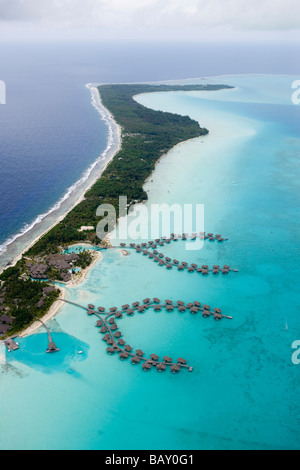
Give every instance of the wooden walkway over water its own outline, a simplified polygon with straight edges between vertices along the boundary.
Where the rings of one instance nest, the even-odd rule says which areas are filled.
[[[231,272],[238,272],[238,269],[227,265],[222,266],[216,265],[210,268],[208,265],[204,265],[200,266],[194,262],[190,264],[185,261],[180,262],[179,260],[169,258],[161,252],[161,248],[172,243],[178,242],[179,240],[187,242],[188,241],[192,242],[198,239],[205,241],[207,240],[211,242],[216,241],[221,244],[229,239],[225,238],[218,234],[200,232],[200,234],[195,233],[191,235],[185,234],[179,235],[171,234],[170,238],[164,237],[139,244],[131,243],[129,245],[122,243],[118,246],[112,246],[109,248],[119,248],[132,250],[139,254],[140,254],[157,263],[157,266],[164,267],[168,270],[170,270],[174,268],[181,272],[197,273],[206,276],[210,273],[216,275],[220,274],[227,275]]]
[[[175,363],[168,355],[161,358],[156,354],[152,354],[147,358],[142,350],[138,348],[134,353],[132,347],[126,343],[116,322],[116,319],[122,319],[123,315],[132,316],[136,313],[144,313],[151,308],[158,313],[164,309],[167,313],[176,310],[180,313],[188,311],[194,315],[201,311],[203,317],[207,318],[211,316],[218,321],[223,318],[232,319],[232,317],[222,314],[221,310],[217,308],[213,309],[207,305],[202,305],[197,301],[186,304],[180,300],[175,303],[168,299],[162,303],[158,298],[151,299],[147,297],[142,303],[138,302],[134,302],[131,306],[129,304],[123,305],[120,309],[113,307],[107,310],[103,307],[98,307],[97,311],[95,306],[91,304],[86,307],[75,302],[64,299],[58,299],[64,302],[82,309],[86,311],[88,315],[98,317],[97,325],[103,335],[103,339],[107,344],[107,353],[111,355],[118,353],[121,360],[131,358],[132,364],[142,363],[142,367],[146,371],[154,367],[160,372],[165,370],[169,367],[173,373],[179,372],[182,368],[191,371],[194,369],[189,365],[185,359],[179,357]]]

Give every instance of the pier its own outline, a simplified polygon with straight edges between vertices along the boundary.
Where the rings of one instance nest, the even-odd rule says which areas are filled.
[[[167,244],[171,244],[171,242],[186,241],[190,240],[192,242],[198,239],[205,241],[222,243],[229,240],[227,237],[223,237],[219,234],[214,235],[213,233],[200,232],[199,235],[195,233],[191,235],[185,234],[179,235],[171,234],[170,238],[162,237],[154,241],[150,241],[139,244],[130,243],[128,247],[125,243],[121,243],[120,246],[111,246],[111,248],[119,248],[132,250],[139,254],[141,254],[146,258],[155,262],[158,267],[164,267],[168,270],[175,269],[180,272],[196,273],[205,276],[211,273],[215,275],[227,275],[231,272],[237,273],[239,270],[228,265],[221,266],[215,265],[211,268],[205,264],[201,267],[194,263],[190,265],[185,261],[173,260],[157,250]]]
[[[46,324],[40,319],[36,318],[37,320],[38,321],[43,325],[47,332],[48,336],[48,348],[46,351],[47,353],[51,353],[58,352],[59,350],[56,346],[52,339],[50,331]]]
[[[156,354],[152,354],[147,358],[141,349],[134,350],[132,346],[126,343],[115,319],[122,319],[125,315],[133,317],[136,314],[145,314],[147,310],[151,308],[156,312],[161,312],[164,310],[167,312],[173,312],[177,310],[180,313],[189,312],[194,315],[201,313],[203,318],[213,317],[217,321],[224,319],[232,319],[232,317],[222,313],[221,309],[217,308],[211,309],[211,307],[205,304],[203,305],[198,301],[191,302],[186,304],[180,300],[174,302],[169,299],[162,301],[157,298],[152,299],[146,298],[142,302],[136,301],[131,304],[124,304],[120,309],[113,307],[107,309],[101,306],[97,308],[90,303],[87,307],[65,299],[58,299],[64,302],[82,309],[90,316],[94,315],[98,318],[96,325],[103,336],[103,341],[107,343],[106,352],[110,355],[114,355],[117,353],[122,361],[126,360],[130,358],[133,365],[140,364],[145,372],[153,368],[160,372],[164,372],[168,367],[173,374],[179,373],[181,369],[185,369],[192,373],[193,369],[188,363],[186,359],[179,357],[175,362],[170,356],[164,356],[161,358]]]

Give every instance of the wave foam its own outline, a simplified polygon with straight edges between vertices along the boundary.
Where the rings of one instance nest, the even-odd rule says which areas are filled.
[[[109,115],[105,110],[102,105],[99,93],[95,85],[91,84],[87,84],[86,87],[90,90],[91,96],[91,105],[97,110],[100,115],[102,120],[108,125],[108,141],[106,149],[102,153],[95,162],[93,162],[78,181],[68,188],[66,192],[59,200],[56,204],[55,204],[46,212],[37,216],[31,223],[25,225],[20,232],[6,240],[3,244],[0,245],[0,255],[6,252],[9,246],[10,245],[30,231],[37,225],[41,223],[44,219],[52,213],[60,209],[63,203],[67,201],[72,194],[82,185],[86,182],[97,165],[106,158],[113,145],[113,126]]]

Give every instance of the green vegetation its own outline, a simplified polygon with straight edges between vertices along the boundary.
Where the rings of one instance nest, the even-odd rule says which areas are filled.
[[[50,285],[44,282],[35,282],[30,279],[30,269],[37,270],[46,266],[46,272],[41,274],[41,278],[66,280],[69,272],[59,269],[59,265],[49,264],[49,255],[61,252],[61,247],[88,240],[92,237],[95,244],[101,242],[92,231],[78,231],[83,225],[96,227],[101,219],[95,215],[99,204],[111,204],[118,210],[119,196],[127,196],[129,204],[145,201],[147,197],[142,185],[152,172],[158,159],[178,143],[207,134],[208,130],[200,127],[198,123],[188,117],[149,109],[137,103],[133,98],[136,94],[154,92],[216,90],[230,87],[226,86],[208,85],[173,86],[163,85],[102,85],[99,90],[103,104],[112,114],[122,130],[122,148],[107,167],[102,176],[85,195],[85,199],[67,214],[65,218],[46,234],[28,251],[17,265],[6,270],[0,277],[1,286],[0,293],[2,312],[14,318],[14,323],[9,333],[17,332],[32,322],[35,316],[42,317],[59,295],[57,290],[45,294],[44,288]],[[81,253],[76,261],[75,266],[84,268],[89,265],[92,259],[90,255]],[[28,268],[28,259],[33,263],[34,267]]]
[[[44,236],[29,250],[28,255],[35,255],[39,253],[49,253],[56,252],[58,247],[87,240],[93,232],[77,232],[81,226],[97,226],[100,220],[96,215],[96,210],[100,204],[111,204],[118,208],[119,196],[127,196],[129,204],[147,200],[147,195],[143,189],[144,182],[154,169],[156,163],[161,156],[179,143],[208,133],[207,129],[200,128],[199,123],[186,116],[151,110],[139,104],[133,99],[134,95],[147,92],[170,91],[214,90],[228,87],[213,85],[178,86],[124,85],[104,85],[98,88],[104,105],[110,111],[122,129],[122,148],[104,172],[102,176],[85,195],[85,200],[76,206],[60,223]]]
[[[3,296],[3,304],[6,310],[4,313],[15,320],[9,332],[11,334],[21,331],[35,320],[35,317],[42,318],[47,312],[56,299],[59,297],[59,291],[55,289],[47,293],[46,289],[50,286],[43,282],[36,282],[31,280],[22,274],[24,270],[24,265],[22,261],[19,261],[16,266],[8,269],[1,275],[2,284],[0,290],[0,295]]]

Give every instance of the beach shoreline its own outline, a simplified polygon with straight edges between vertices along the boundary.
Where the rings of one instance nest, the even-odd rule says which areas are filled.
[[[107,147],[104,153],[111,151],[111,153],[104,166],[91,180],[87,187],[84,188],[76,198],[72,205],[51,224],[51,226],[46,229],[40,234],[38,235],[29,243],[15,256],[10,264],[5,266],[0,266],[0,274],[2,274],[7,268],[15,266],[16,264],[29,249],[33,246],[45,235],[64,219],[68,213],[72,211],[76,206],[84,200],[85,195],[100,178],[117,153],[121,150],[122,141],[121,136],[121,128],[114,119],[110,112],[102,103],[101,97],[96,85],[88,84],[85,86],[90,90],[92,98],[92,104],[97,110],[105,121],[107,121],[110,130],[112,142],[108,139]],[[26,233],[17,235],[9,245],[10,246],[14,244],[17,239],[27,234],[37,226],[44,221],[44,218],[38,222]],[[49,210],[52,211],[48,213],[45,218],[51,215],[55,211]],[[99,159],[97,159],[94,164],[95,166]]]
[[[60,297],[55,301],[49,310],[41,319],[44,323],[49,321],[55,317],[60,311],[64,304],[63,300],[66,298],[66,288],[73,288],[84,281],[86,277],[89,272],[97,263],[101,261],[103,257],[100,252],[93,252],[93,260],[89,266],[85,269],[79,273],[73,276],[72,280],[65,284],[65,287],[58,286],[61,293]],[[16,336],[23,338],[31,335],[37,332],[43,326],[40,321],[36,321],[24,331]],[[60,282],[59,284],[63,284],[65,283]]]

